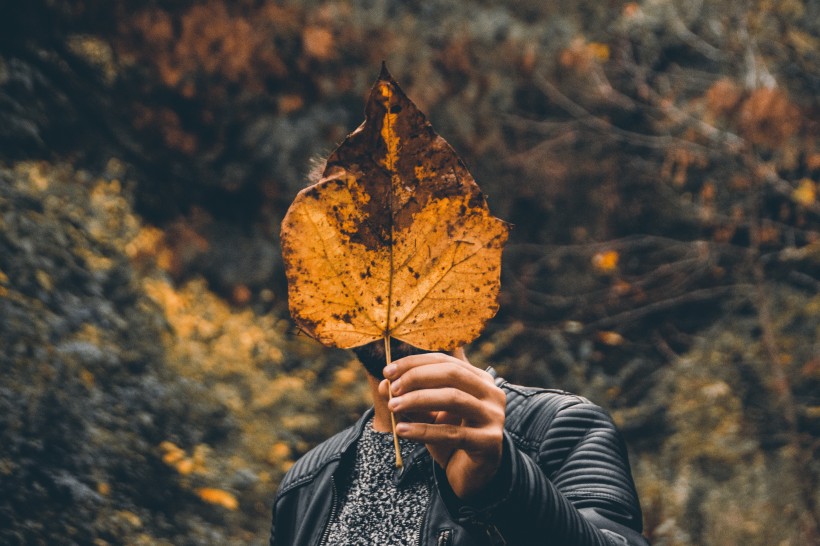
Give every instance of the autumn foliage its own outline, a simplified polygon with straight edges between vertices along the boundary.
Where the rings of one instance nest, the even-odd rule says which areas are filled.
[[[310,157],[331,157],[358,124],[376,71],[385,58],[406,93],[456,150],[480,187],[493,213],[515,225],[505,246],[498,299],[481,300],[487,316],[499,310],[468,350],[472,362],[492,366],[509,380],[577,392],[607,407],[626,437],[644,510],[646,533],[656,545],[817,544],[820,359],[816,342],[820,310],[820,115],[818,3],[805,0],[582,2],[529,1],[447,2],[247,0],[31,1],[0,8],[0,371],[0,543],[263,544],[272,489],[296,458],[353,420],[367,404],[359,365],[347,352],[323,347],[298,332],[310,330],[310,320],[291,320],[278,230],[288,208],[307,183]],[[391,170],[390,149],[379,140],[383,124],[371,133],[380,149],[367,171],[414,184],[437,170],[424,162]],[[319,169],[325,191],[339,181],[353,189],[352,158],[337,155]],[[367,307],[391,290],[370,280]],[[349,200],[351,214],[363,214],[360,201]],[[411,288],[419,268],[402,272]],[[361,340],[391,328],[386,320]]]

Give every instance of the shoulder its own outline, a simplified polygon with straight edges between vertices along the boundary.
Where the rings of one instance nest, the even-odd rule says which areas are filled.
[[[531,387],[513,384],[497,376],[496,383],[505,393],[507,398],[506,409],[508,428],[510,432],[538,436],[547,432],[551,427],[555,418],[567,410],[574,407],[580,407],[599,408],[584,397],[563,390]]]
[[[529,387],[513,384],[499,378],[495,381],[507,395],[507,431],[520,446],[543,455],[546,447],[556,447],[560,445],[568,449],[582,439],[597,435],[618,436],[615,426],[606,410],[582,396],[561,390]]]

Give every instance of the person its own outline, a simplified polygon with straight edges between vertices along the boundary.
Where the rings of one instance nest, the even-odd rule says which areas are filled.
[[[649,545],[642,535],[642,515],[623,440],[605,410],[582,397],[559,390],[518,386],[499,378],[491,367],[484,371],[470,364],[462,347],[448,354],[425,352],[393,339],[390,352],[397,358],[386,368],[382,341],[353,349],[366,370],[374,405],[352,426],[318,445],[299,459],[282,480],[274,502],[270,546],[319,545],[424,545],[447,546],[486,545]],[[394,412],[404,466],[396,468],[390,412]]]

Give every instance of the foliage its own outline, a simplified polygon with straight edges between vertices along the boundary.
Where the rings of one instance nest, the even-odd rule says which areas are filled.
[[[495,365],[509,380],[574,390],[608,406],[627,437],[646,514],[646,531],[658,545],[817,543],[818,345],[816,295],[820,287],[818,126],[820,5],[807,1],[621,2],[399,2],[156,0],[147,3],[35,0],[0,9],[0,210],[0,297],[2,361],[0,467],[2,536],[7,542],[264,543],[269,499],[282,472],[311,445],[351,421],[367,402],[356,362],[345,353],[323,349],[289,328],[276,228],[301,187],[309,157],[327,155],[355,125],[377,64],[386,58],[399,81],[471,168],[496,214],[514,224],[504,257],[500,312],[468,353],[476,364]]]
[[[4,544],[210,543],[247,544],[266,533],[272,489],[294,460],[318,441],[336,431],[365,408],[366,391],[357,380],[357,363],[345,354],[321,352],[309,339],[288,337],[289,323],[274,314],[233,308],[196,279],[177,287],[158,265],[169,252],[162,238],[133,214],[124,165],[112,159],[104,176],[97,179],[68,167],[26,162],[0,172],[0,218],[0,314],[3,318],[0,403],[3,409],[0,449],[0,484],[5,492],[0,507],[0,537]]]
[[[0,359],[2,420],[0,448],[0,484],[4,492],[0,505],[0,540],[5,544],[67,544],[118,541],[117,537],[138,537],[146,533],[169,539],[191,528],[169,523],[185,510],[186,490],[158,458],[153,447],[166,437],[183,444],[220,441],[233,426],[222,407],[200,387],[163,370],[161,349],[154,342],[163,327],[139,290],[128,261],[118,248],[135,231],[138,222],[123,196],[118,164],[113,161],[105,177],[97,179],[66,167],[53,168],[43,164],[22,164],[0,171],[0,213],[3,219],[0,234],[0,309],[3,349]]]

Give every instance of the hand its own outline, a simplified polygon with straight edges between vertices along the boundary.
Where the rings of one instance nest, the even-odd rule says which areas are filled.
[[[467,499],[488,484],[498,471],[502,459],[506,396],[495,384],[492,375],[456,357],[440,353],[428,353],[410,356],[397,360],[385,368],[384,375],[391,383],[393,397],[387,407],[396,414],[399,421],[396,428],[398,436],[424,443],[435,461],[444,469],[451,488],[461,499]],[[379,386],[380,395],[387,397],[388,381],[383,381]]]

